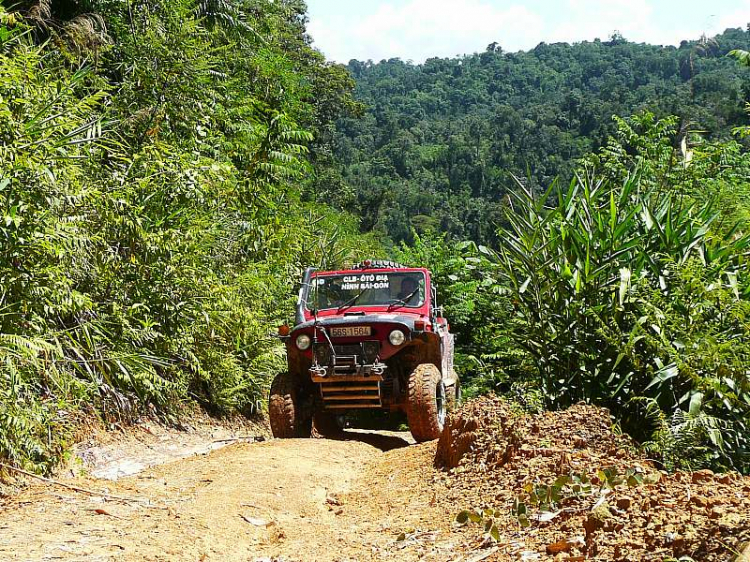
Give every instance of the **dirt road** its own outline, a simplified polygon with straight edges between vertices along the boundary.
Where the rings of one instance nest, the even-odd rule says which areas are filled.
[[[158,466],[114,482],[92,478],[69,479],[65,483],[138,500],[109,500],[46,484],[35,484],[17,496],[0,501],[0,560],[228,560],[339,561],[350,560],[458,560],[456,537],[450,533],[450,516],[436,506],[430,491],[437,474],[425,470],[433,456],[435,444],[410,445],[405,434],[348,433],[345,440],[304,439],[235,444],[211,453]]]
[[[35,481],[19,493],[0,499],[0,560],[229,561],[272,562],[345,561],[400,561],[467,562],[519,560],[661,560],[682,558],[720,562],[738,560],[739,551],[750,555],[750,477],[707,471],[666,473],[658,470],[623,435],[613,432],[608,411],[580,404],[564,411],[525,415],[514,413],[501,398],[488,397],[469,402],[449,420],[439,456],[443,461],[468,444],[472,445],[459,465],[450,470],[433,468],[438,442],[415,445],[402,433],[347,431],[342,439],[300,439],[241,442],[213,450],[228,441],[264,437],[265,427],[192,429],[175,434],[161,427],[138,426],[131,431],[98,436],[82,450],[89,476],[58,476],[61,483],[97,492],[93,494]],[[534,521],[526,528],[510,509],[528,488],[545,490],[563,474],[587,478],[588,490],[571,490],[558,511],[531,511]],[[489,539],[482,524],[454,525],[459,510],[492,507],[498,541]],[[603,471],[631,477],[617,482]]]

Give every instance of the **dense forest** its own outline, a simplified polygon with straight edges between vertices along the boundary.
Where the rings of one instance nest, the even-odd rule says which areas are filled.
[[[750,471],[750,277],[750,161],[746,102],[750,97],[750,30],[736,29],[671,48],[633,43],[621,38],[575,44],[542,44],[528,52],[506,53],[495,43],[479,54],[415,64],[395,60],[334,65],[314,49],[306,28],[306,6],[302,0],[31,1],[0,7],[0,404],[0,459],[43,473],[57,465],[85,420],[128,421],[145,412],[174,421],[196,404],[217,415],[262,411],[269,381],[286,363],[273,327],[289,317],[304,266],[337,266],[367,257],[388,257],[431,268],[457,339],[459,367],[468,395],[494,390],[528,410],[563,407],[581,400],[602,405],[667,469],[707,467]]]
[[[316,187],[326,200],[361,216],[361,228],[402,243],[393,253],[405,263],[428,265],[438,280],[440,296],[457,335],[459,368],[469,394],[498,391],[530,408],[563,407],[581,400],[608,406],[620,424],[670,469],[706,466],[750,471],[750,378],[746,367],[750,358],[750,280],[746,274],[750,245],[750,156],[746,145],[750,86],[750,27],[672,47],[633,44],[616,35],[606,42],[541,45],[529,52],[505,53],[494,43],[484,53],[450,59],[430,59],[420,66],[394,59],[375,64],[352,61],[347,65],[357,82],[357,96],[367,107],[364,117],[344,117],[338,121],[333,164]]]
[[[496,226],[502,222],[501,200],[513,187],[512,175],[530,179],[534,186],[547,186],[557,176],[567,182],[581,157],[602,147],[616,128],[612,115],[625,117],[647,109],[659,117],[679,116],[679,136],[692,133],[710,138],[729,138],[733,127],[747,122],[742,103],[748,96],[748,85],[741,68],[725,56],[731,49],[750,49],[750,30],[731,29],[715,37],[683,42],[678,48],[633,43],[616,34],[607,41],[551,44],[542,43],[528,52],[505,52],[494,42],[484,52],[451,59],[432,58],[420,65],[393,59],[377,63],[352,60],[347,66],[357,82],[357,97],[368,106],[363,118],[341,118],[334,148],[340,175],[325,178],[318,187],[328,198],[363,217],[363,229],[375,229],[396,240],[412,240],[411,231],[433,229],[482,242],[496,240]]]
[[[130,2],[41,0],[0,8],[0,265],[0,457],[42,471],[57,463],[79,421],[93,414],[111,422],[131,418],[148,408],[170,417],[192,401],[216,413],[259,411],[267,393],[267,378],[285,364],[274,331],[290,312],[296,283],[308,263],[335,263],[358,252],[374,253],[378,245],[357,233],[357,221],[319,204],[302,204],[298,187],[310,174],[310,153],[328,150],[325,133],[335,119],[359,108],[350,95],[354,83],[341,66],[331,66],[310,45],[304,30],[304,3],[264,1],[240,2],[178,0]]]

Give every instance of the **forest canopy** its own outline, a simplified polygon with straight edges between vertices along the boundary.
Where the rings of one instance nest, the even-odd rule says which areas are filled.
[[[556,177],[568,182],[580,158],[602,147],[618,127],[611,117],[650,111],[658,117],[678,116],[678,139],[728,139],[734,127],[748,123],[743,103],[750,95],[746,72],[726,55],[733,49],[750,50],[750,29],[729,29],[715,37],[683,42],[677,47],[633,43],[616,34],[607,41],[545,44],[525,52],[506,52],[495,42],[483,52],[449,59],[432,58],[420,65],[393,59],[376,62],[351,60],[347,66],[357,83],[356,95],[368,108],[363,118],[341,118],[335,148],[340,181],[317,184],[317,193],[362,216],[364,230],[376,229],[397,241],[412,241],[412,229],[422,233],[431,229],[483,243],[496,240],[496,226],[502,222],[501,206],[504,197],[513,189],[512,175],[527,179],[537,188],[546,188]]]

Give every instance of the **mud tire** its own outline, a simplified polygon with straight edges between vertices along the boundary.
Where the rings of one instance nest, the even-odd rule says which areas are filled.
[[[443,428],[446,399],[446,391],[443,385],[439,369],[434,364],[419,364],[409,377],[408,388],[407,419],[412,435],[417,442],[424,442],[439,438]],[[441,407],[443,419],[441,421]]]
[[[343,434],[343,430],[339,424],[336,415],[330,412],[322,411],[318,411],[313,415],[312,437],[333,438],[339,437]]]
[[[300,397],[299,386],[294,377],[288,373],[279,373],[274,379],[271,386],[269,400],[269,419],[273,436],[279,438],[310,437],[309,429],[305,434],[305,425],[301,419]]]

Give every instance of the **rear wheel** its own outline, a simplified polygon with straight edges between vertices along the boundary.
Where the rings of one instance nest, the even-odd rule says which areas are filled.
[[[416,368],[409,377],[408,392],[407,417],[411,433],[417,442],[422,442],[437,439],[442,431],[446,412],[446,390],[438,368],[432,364],[420,364]]]
[[[314,437],[336,437],[343,434],[343,430],[341,426],[337,415],[329,412],[318,410],[313,417],[313,424],[312,429]]]
[[[271,386],[269,401],[269,416],[272,433],[275,438],[310,437],[309,424],[303,423],[300,404],[300,390],[299,385],[295,378],[288,373],[280,373],[274,379]]]

